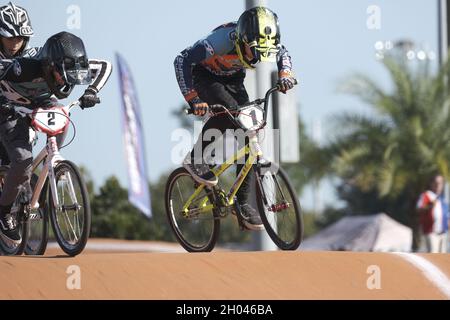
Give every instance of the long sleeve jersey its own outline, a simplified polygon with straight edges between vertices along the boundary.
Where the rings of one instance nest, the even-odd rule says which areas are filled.
[[[6,59],[0,52],[0,94],[8,101],[16,104],[27,105],[33,104],[46,99],[50,98],[52,94],[46,82],[43,78],[41,63],[39,59],[40,48],[31,48],[24,51],[21,57],[10,59]],[[93,77],[92,84],[88,86],[97,92],[101,90],[107,81],[112,71],[111,65],[108,61],[90,59],[89,64]]]
[[[234,75],[239,72],[245,72],[245,68],[238,56],[235,45],[236,33],[236,23],[232,22],[221,26],[215,29],[205,38],[198,41],[192,46],[182,51],[176,58],[174,62],[176,76],[181,92],[187,101],[189,101],[198,95],[194,88],[192,70],[197,65],[201,65],[210,72],[215,75],[225,77]],[[276,59],[279,71],[291,71],[292,67],[291,58],[286,48],[281,43],[278,47],[278,53]]]

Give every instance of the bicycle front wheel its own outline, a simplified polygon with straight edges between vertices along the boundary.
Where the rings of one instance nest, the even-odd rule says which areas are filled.
[[[55,176],[56,190],[49,189],[49,212],[54,233],[57,241],[63,251],[70,256],[75,256],[82,252],[87,242],[90,233],[91,225],[91,216],[90,205],[87,190],[83,179],[76,165],[69,161],[65,160],[58,163],[55,168]],[[54,190],[56,194],[59,204],[54,203],[52,194]]]
[[[257,201],[260,214],[264,225],[267,232],[276,245],[283,250],[294,250],[298,248],[301,242],[303,233],[303,225],[299,201],[289,181],[285,172],[280,167],[273,165],[269,168],[261,168],[257,170],[256,179]]]
[[[214,247],[218,237],[220,228],[220,220],[213,209],[206,212],[201,210],[204,207],[209,206],[214,202],[212,192],[204,189],[193,200],[187,209],[183,212],[183,207],[188,199],[192,196],[198,185],[184,168],[177,168],[169,177],[166,186],[165,196],[166,212],[170,225],[178,241],[184,249],[190,252],[210,252]]]

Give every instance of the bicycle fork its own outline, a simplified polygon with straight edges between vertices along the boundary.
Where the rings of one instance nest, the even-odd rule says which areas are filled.
[[[61,208],[60,201],[57,191],[55,172],[54,168],[56,167],[57,163],[64,160],[59,151],[57,144],[56,137],[52,136],[48,138],[46,148],[42,150],[33,162],[33,172],[41,162],[45,161],[34,190],[31,202],[31,208],[36,210],[39,206],[38,200],[43,188],[45,181],[48,177],[54,208]],[[78,203],[76,197],[75,191],[72,182],[71,176],[68,173],[65,177],[67,180],[68,192],[73,204],[74,203]]]

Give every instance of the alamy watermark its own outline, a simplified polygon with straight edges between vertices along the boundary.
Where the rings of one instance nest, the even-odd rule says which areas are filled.
[[[66,272],[69,275],[66,280],[66,288],[69,290],[81,290],[81,270],[79,266],[77,265],[71,265],[67,267]]]
[[[366,281],[366,285],[369,290],[376,290],[381,289],[381,270],[379,266],[377,265],[371,265],[367,267],[366,273],[370,275],[369,276]]]
[[[69,5],[66,10],[66,12],[68,15],[66,22],[66,25],[69,30],[77,29],[81,29],[81,8],[77,5]]]
[[[381,28],[381,9],[379,6],[375,5],[371,5],[367,7],[366,12],[368,16],[366,21],[366,25],[369,30],[380,30]]]
[[[171,153],[171,160],[173,164],[178,165],[186,161],[191,163],[198,164],[206,163],[210,165],[216,165],[225,163],[229,164],[233,164],[233,156],[247,143],[254,154],[261,152],[263,153],[262,158],[278,164],[280,160],[280,130],[264,128],[256,134],[254,131],[245,131],[242,129],[227,129],[223,132],[216,128],[212,128],[202,131],[203,121],[195,121],[193,132],[183,128],[179,128],[174,130],[171,135],[171,140],[174,144]],[[243,157],[236,161],[237,164],[245,164],[247,158]],[[273,142],[274,148],[270,147]]]

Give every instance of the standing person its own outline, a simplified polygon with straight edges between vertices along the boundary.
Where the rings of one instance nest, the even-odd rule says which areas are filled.
[[[269,9],[264,7],[255,7],[242,13],[238,21],[224,24],[214,30],[205,38],[198,41],[190,47],[181,52],[176,58],[174,63],[177,80],[182,94],[196,116],[203,116],[207,111],[208,105],[220,104],[226,107],[235,107],[250,101],[244,83],[247,69],[254,69],[257,63],[266,61],[277,63],[279,77],[278,82],[283,93],[293,87],[295,83],[292,73],[291,59],[287,50],[280,42],[280,31],[277,15]],[[205,150],[210,141],[203,141],[204,133],[209,129],[219,129],[223,134],[228,129],[237,129],[226,113],[209,118],[203,127],[202,132],[197,140],[196,144],[201,144],[200,148],[194,147],[191,153],[186,158],[183,165],[196,181],[207,186],[213,186],[217,184],[218,180],[201,156],[194,154],[197,149]],[[242,184],[237,194],[238,203],[240,204],[245,226],[252,230],[260,230],[264,228],[259,213],[248,203],[249,193],[249,174]],[[243,165],[238,165],[236,170],[240,171]]]
[[[417,205],[421,230],[425,239],[426,247],[427,251],[433,253],[447,253],[447,237],[449,220],[449,208],[443,197],[442,193],[444,189],[444,177],[438,173],[431,178],[429,185],[428,190],[422,193],[419,198]]]

